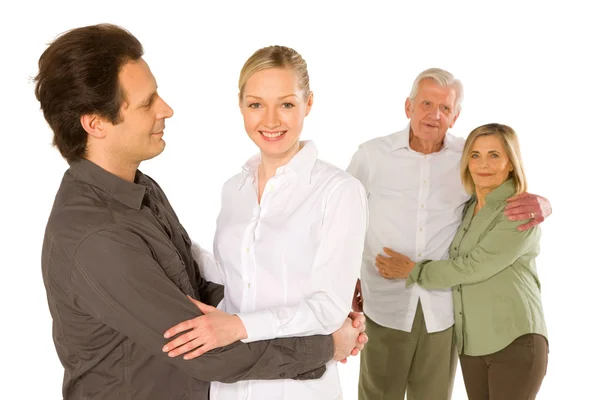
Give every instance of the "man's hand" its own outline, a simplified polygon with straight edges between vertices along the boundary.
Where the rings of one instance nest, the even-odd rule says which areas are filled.
[[[390,257],[386,257],[380,254],[376,256],[376,266],[381,276],[387,279],[406,279],[416,264],[403,254],[394,251],[384,246],[383,251]]]
[[[552,212],[551,204],[548,200],[542,197],[525,192],[507,199],[507,205],[505,208],[504,213],[511,221],[524,220],[529,220],[528,222],[517,227],[519,231],[527,230],[543,222]]]
[[[359,354],[357,353],[364,348],[364,344],[368,341],[368,337],[364,333],[365,327],[363,315],[356,313],[350,313],[351,316],[356,315],[357,319],[346,318],[342,327],[333,333],[334,349],[334,360],[344,362],[346,362],[347,356]],[[362,324],[360,321],[359,314],[362,318]]]
[[[229,314],[210,306],[195,300],[188,296],[193,303],[197,306],[204,315],[182,322],[175,326],[170,328],[163,336],[168,339],[182,332],[189,331],[166,344],[163,348],[163,352],[168,352],[169,357],[175,357],[185,353],[184,359],[189,360],[197,357],[215,348],[226,346],[239,340],[247,338],[247,332],[241,320],[238,316]]]
[[[352,310],[355,312],[363,312],[363,300],[361,287],[361,283],[360,279],[357,279],[357,281],[353,298],[352,303]]]

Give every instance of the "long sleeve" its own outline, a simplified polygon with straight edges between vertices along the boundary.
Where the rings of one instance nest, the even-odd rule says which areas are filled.
[[[537,246],[540,233],[537,226],[524,232],[516,229],[523,221],[510,221],[501,211],[497,218],[474,248],[467,253],[447,260],[435,261],[422,261],[417,263],[406,282],[407,286],[416,283],[425,288],[446,288],[463,284],[471,284],[481,282],[486,280],[512,265],[520,257],[525,256],[533,250],[537,255]]]
[[[119,228],[111,228],[98,231],[87,237],[79,246],[76,252],[70,287],[74,301],[91,315],[113,329],[127,336],[166,363],[170,363],[185,373],[203,381],[235,382],[239,380],[262,379],[302,378],[302,374],[321,368],[318,374],[307,374],[312,378],[318,378],[324,371],[324,366],[333,356],[332,337],[318,336],[304,338],[282,339],[245,344],[240,342],[211,351],[200,357],[187,361],[180,357],[170,359],[161,349],[167,341],[163,336],[164,332],[173,325],[200,315],[199,310],[187,299],[185,295],[168,277],[153,257],[151,250],[139,236],[127,230]],[[171,270],[169,276],[178,277],[177,271],[186,274],[180,259],[176,258],[163,268]]]
[[[224,284],[224,276],[221,265],[217,261],[212,253],[204,249],[196,242],[192,242],[191,251],[194,259],[198,265],[199,270],[202,277],[209,281],[221,284]]]
[[[368,157],[366,148],[361,145],[353,156],[349,165],[346,171],[352,175],[361,182],[367,192],[369,191],[369,182]]]
[[[356,179],[348,178],[333,189],[326,202],[322,231],[322,238],[317,251],[311,273],[313,294],[300,302],[289,306],[273,307],[255,312],[238,314],[246,328],[249,337],[243,341],[249,342],[280,337],[303,336],[318,334],[329,334],[340,328],[351,309],[350,305],[356,281],[359,275],[362,254],[367,224],[367,215],[366,196],[363,186]]]

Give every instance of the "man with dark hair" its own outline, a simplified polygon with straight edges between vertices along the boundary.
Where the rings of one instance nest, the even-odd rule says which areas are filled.
[[[342,328],[330,336],[279,339],[245,344],[240,342],[211,351],[196,359],[170,358],[160,350],[167,341],[162,335],[169,327],[199,315],[199,311],[186,296],[216,306],[223,296],[222,286],[206,281],[200,274],[191,252],[191,241],[158,184],[137,169],[140,163],[161,153],[164,149],[163,130],[173,111],[158,94],[156,81],[145,61],[141,44],[132,34],[115,25],[98,25],[74,29],[57,38],[40,57],[35,92],[45,116],[54,133],[54,143],[70,165],[59,188],[46,230],[42,255],[42,271],[53,322],[53,336],[58,355],[64,367],[63,398],[71,399],[208,399],[210,381],[232,382],[249,379],[314,379],[323,375],[326,362],[332,359],[342,360],[364,344],[362,317],[354,316],[354,325],[348,318]]]

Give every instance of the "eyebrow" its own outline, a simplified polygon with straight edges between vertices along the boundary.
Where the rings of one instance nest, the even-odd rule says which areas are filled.
[[[280,100],[284,99],[288,97],[292,97],[292,96],[297,98],[299,97],[295,94],[287,94],[289,95],[282,96],[277,99]],[[250,97],[261,100],[264,100],[261,97],[252,95],[247,95],[245,96],[246,98]]]

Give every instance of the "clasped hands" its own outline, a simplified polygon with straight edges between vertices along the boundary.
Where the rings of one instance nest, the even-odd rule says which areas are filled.
[[[237,315],[229,314],[214,307],[207,305],[188,296],[204,315],[177,324],[165,332],[164,337],[168,339],[175,338],[162,347],[162,352],[167,352],[169,357],[176,357],[183,354],[185,360],[193,359],[213,349],[225,346],[248,337],[246,330],[241,320]],[[365,333],[365,318],[363,314],[356,312],[351,312],[340,329],[333,333],[334,349],[334,360],[344,363],[349,355],[356,356],[363,348],[368,339]]]

